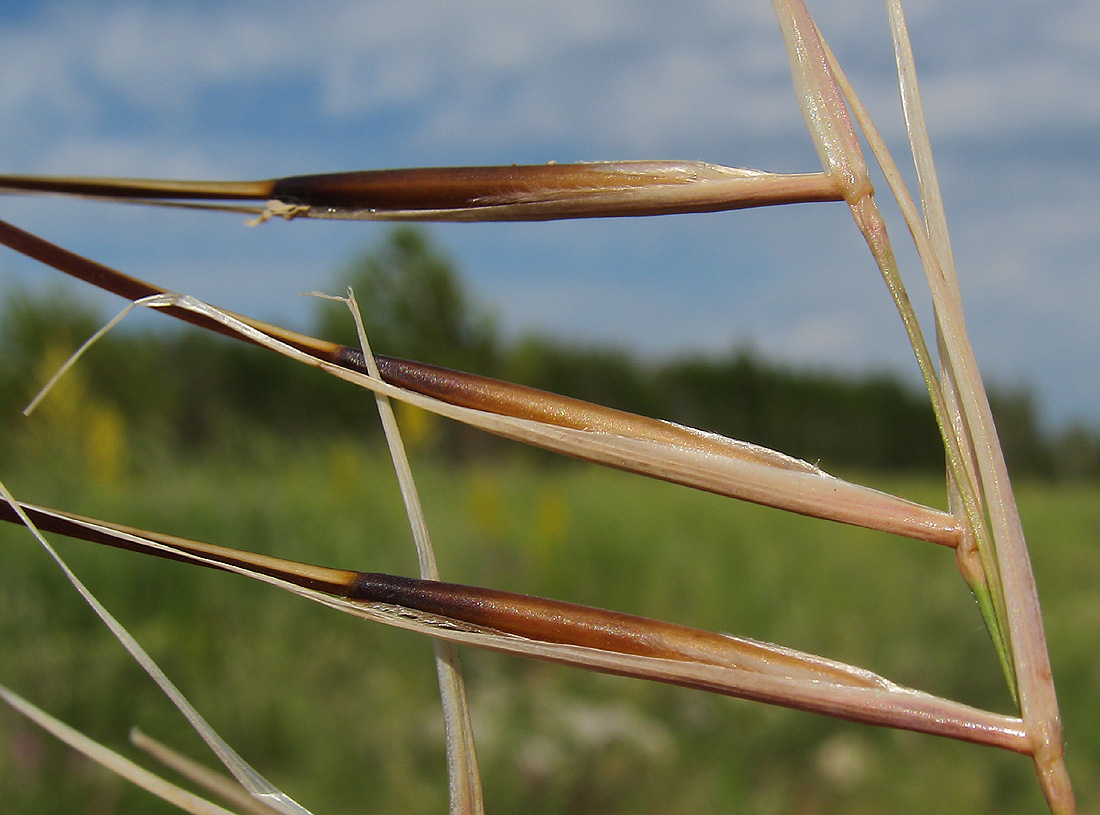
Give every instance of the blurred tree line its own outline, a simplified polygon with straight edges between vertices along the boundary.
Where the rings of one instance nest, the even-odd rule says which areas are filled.
[[[627,351],[566,345],[540,336],[504,342],[490,314],[466,293],[454,262],[417,227],[396,228],[341,276],[335,288],[354,287],[373,350],[500,378],[758,443],[820,464],[827,470],[859,469],[942,470],[943,457],[927,397],[882,374],[854,377],[775,366],[744,350],[723,357],[691,356],[645,365]],[[301,441],[377,433],[372,396],[317,371],[247,345],[189,329],[143,333],[117,329],[99,342],[68,374],[34,420],[24,420],[18,413],[64,359],[102,324],[102,318],[65,292],[34,298],[7,291],[0,316],[0,452],[7,453],[28,432],[83,445],[109,463],[117,445],[152,439],[168,447],[210,452],[260,432]],[[1053,435],[1042,432],[1033,400],[1027,392],[993,394],[993,408],[1010,467],[1016,474],[1064,479],[1100,477],[1100,433],[1078,426]],[[415,411],[404,411],[414,442],[430,443],[455,456],[497,454],[516,446]],[[319,300],[312,330],[318,336],[353,345],[358,344],[345,306]]]

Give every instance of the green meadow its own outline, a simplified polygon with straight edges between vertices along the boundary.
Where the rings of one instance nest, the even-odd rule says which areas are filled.
[[[616,472],[505,448],[486,458],[455,461],[422,448],[412,458],[444,579],[592,604],[785,644],[869,668],[896,681],[981,706],[1008,711],[1012,705],[982,622],[947,549],[786,514]],[[462,650],[489,813],[1038,813],[1046,810],[1028,758],[928,736],[881,730],[724,697],[465,649]],[[417,635],[376,626],[236,576],[59,538],[54,542],[83,580],[132,632],[221,734],[259,770],[316,814],[446,812],[443,732],[430,646]],[[82,434],[84,447],[15,439],[0,475],[20,499],[208,541],[336,567],[415,575],[414,551],[385,449],[372,441],[293,442],[244,432],[218,448],[182,455],[120,437],[107,418]],[[132,725],[213,766],[214,759],[180,716],[91,613],[25,530],[0,528],[0,681],[88,735],[152,765],[125,741]],[[1100,795],[1100,637],[1100,486],[1018,485],[1067,733],[1069,765],[1083,812],[1095,812]],[[4,707],[0,712],[0,807],[6,813],[156,813],[176,810],[98,769]],[[866,483],[921,501],[942,505],[942,486],[935,477],[864,476]]]

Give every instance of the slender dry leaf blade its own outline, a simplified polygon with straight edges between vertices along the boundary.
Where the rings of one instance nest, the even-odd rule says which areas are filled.
[[[455,815],[482,815],[484,808],[481,779],[477,760],[474,736],[459,657],[453,644],[433,639],[437,672],[442,702],[446,743],[451,812]],[[390,401],[387,397],[376,393],[376,403],[396,473],[417,552],[421,578],[438,581],[440,577],[426,521],[404,445]],[[349,287],[346,303],[354,320],[362,354],[371,376],[379,377],[378,368],[371,351],[360,311],[353,292]]]
[[[219,773],[189,758],[134,728],[130,733],[130,740],[133,745],[199,787],[229,803],[239,811],[251,815],[280,815],[279,811],[253,797],[230,776]]]
[[[175,785],[159,777],[116,752],[105,747],[55,718],[4,686],[0,686],[0,697],[13,708],[62,741],[113,772],[162,799],[193,815],[234,815],[234,813]],[[267,809],[268,814],[275,810]]]

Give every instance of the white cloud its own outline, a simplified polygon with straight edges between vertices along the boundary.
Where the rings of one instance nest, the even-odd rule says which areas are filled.
[[[0,113],[8,121],[46,110],[54,117],[105,127],[120,105],[143,116],[191,117],[203,95],[219,89],[261,87],[277,92],[280,85],[297,80],[317,87],[317,111],[336,118],[374,114],[390,105],[408,111],[430,104],[449,112],[427,124],[450,123],[449,135],[475,140],[480,131],[503,132],[498,141],[557,123],[574,130],[600,118],[614,123],[628,140],[635,131],[643,143],[660,144],[662,131],[683,129],[691,113],[712,124],[740,101],[736,91],[756,84],[736,81],[740,74],[783,73],[782,55],[757,43],[760,14],[741,19],[687,3],[668,21],[663,5],[636,6],[615,0],[545,4],[489,2],[343,2],[311,4],[253,3],[206,7],[183,4],[118,4],[92,10],[59,6],[40,18],[0,29],[0,69],[5,77]],[[457,111],[472,111],[460,122]]]

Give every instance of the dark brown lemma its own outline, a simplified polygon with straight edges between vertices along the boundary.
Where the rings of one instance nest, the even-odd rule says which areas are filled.
[[[288,204],[350,210],[445,210],[515,203],[535,198],[552,198],[555,193],[572,193],[673,182],[671,177],[642,168],[628,169],[629,163],[594,163],[398,169],[287,177],[273,182],[272,197]]]

